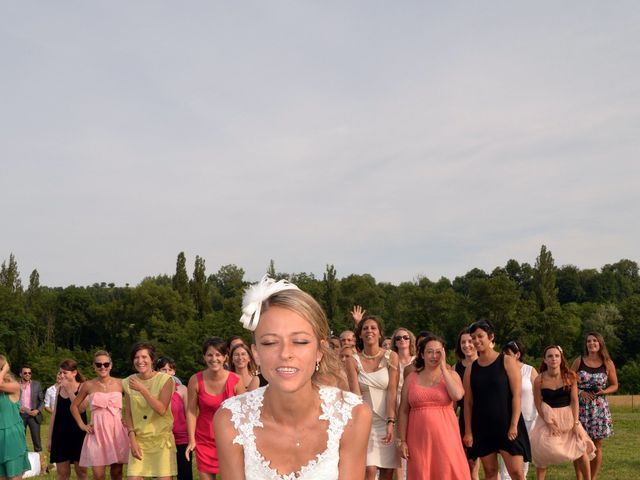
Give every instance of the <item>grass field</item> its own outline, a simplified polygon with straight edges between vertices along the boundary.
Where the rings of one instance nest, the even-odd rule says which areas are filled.
[[[634,480],[640,478],[640,396],[635,396],[632,409],[631,396],[610,397],[615,435],[604,441],[604,457],[602,469],[599,478],[603,480]],[[547,480],[569,480],[575,478],[572,463],[558,466],[551,466],[547,472]],[[55,480],[55,471],[35,478],[46,480]],[[43,424],[41,429],[44,440],[48,431],[48,424]],[[535,479],[535,469],[532,465],[527,480]],[[31,441],[27,432],[27,438],[30,451],[32,448]],[[193,479],[198,479],[196,473]],[[45,440],[42,445],[47,445]],[[76,478],[73,473],[72,478]]]

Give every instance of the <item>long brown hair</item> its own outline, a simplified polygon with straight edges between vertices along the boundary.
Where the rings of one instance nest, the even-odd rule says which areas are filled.
[[[361,320],[356,327],[355,331],[356,341],[356,347],[358,351],[362,351],[364,348],[364,342],[361,337],[365,322],[370,321],[370,320],[375,322],[379,331],[380,338],[379,339],[378,344],[381,348],[384,338],[384,333],[381,319],[374,315],[368,315]]]
[[[240,344],[236,344],[233,348],[232,346],[229,356],[229,370],[232,372],[237,373],[235,364],[233,362],[233,355],[235,351],[239,349],[243,349],[247,353],[249,361],[247,366],[248,370],[251,375],[257,375],[257,365],[251,352],[250,348],[243,343]]]
[[[65,359],[60,363],[59,368],[65,371],[76,371],[75,379],[78,383],[82,383],[87,379],[83,376],[78,369],[78,364],[75,360],[71,359]]]
[[[588,357],[587,341],[587,337],[591,336],[595,337],[599,343],[600,347],[598,353],[602,360],[605,367],[608,369],[608,363],[611,359],[610,355],[607,348],[603,337],[600,333],[595,331],[591,331],[586,334],[584,338],[584,343],[583,347],[584,355]]]
[[[413,363],[417,372],[422,371],[425,367],[425,361],[423,357],[426,346],[428,342],[434,341],[439,342],[444,349],[445,344],[443,339],[433,334],[431,334],[421,339],[418,343],[418,349],[416,357]]]
[[[560,369],[560,373],[563,384],[563,388],[567,390],[571,388],[573,384],[577,381],[577,375],[574,371],[569,368],[561,347],[557,345],[549,345],[544,349],[543,356],[543,360],[539,369],[541,374],[546,371],[548,371],[548,367],[544,360],[546,356],[547,351],[551,349],[556,349],[560,352],[561,358]]]

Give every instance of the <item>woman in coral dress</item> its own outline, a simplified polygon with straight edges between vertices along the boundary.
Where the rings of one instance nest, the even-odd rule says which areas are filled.
[[[530,435],[533,461],[536,466],[538,480],[545,480],[547,466],[573,460],[578,475],[585,480],[591,480],[590,460],[595,457],[595,446],[580,423],[577,381],[577,376],[568,366],[561,349],[557,346],[550,346],[545,349],[539,376],[535,379],[533,389],[535,405],[538,411],[538,416]]]
[[[452,403],[462,398],[464,393],[461,379],[446,363],[443,340],[435,336],[428,336],[418,345],[418,353],[415,363],[416,370],[408,375],[402,390],[399,417],[399,425],[400,451],[403,458],[407,458],[407,480],[470,480],[470,473],[466,457],[463,449],[457,420]]]
[[[195,449],[198,472],[202,480],[214,480],[219,470],[219,462],[213,426],[213,416],[224,400],[238,394],[245,392],[245,388],[238,375],[232,372],[225,370],[224,366],[227,359],[227,344],[221,337],[209,337],[204,343],[202,348],[204,360],[207,366],[205,370],[197,373],[190,378],[188,385],[187,427],[189,438],[186,455]]]
[[[106,476],[106,467],[110,465],[110,475],[113,480],[118,480],[122,479],[123,464],[127,464],[129,447],[126,430],[122,422],[122,405],[123,393],[121,380],[110,376],[112,361],[107,351],[97,351],[94,356],[94,368],[98,377],[83,383],[79,392],[70,407],[71,413],[80,429],[86,432],[80,457],[79,465],[83,467],[91,467],[94,480],[104,480]],[[81,405],[85,404],[87,398],[91,409],[91,423],[87,425],[80,412]]]

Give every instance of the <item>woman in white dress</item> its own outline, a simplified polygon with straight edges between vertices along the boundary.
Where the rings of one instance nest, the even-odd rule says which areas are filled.
[[[242,325],[254,332],[253,355],[269,385],[247,393],[227,399],[213,418],[220,463],[221,480],[332,480],[363,479],[367,440],[371,422],[371,412],[359,397],[334,387],[319,384],[319,380],[336,384],[343,380],[338,358],[330,350],[328,342],[329,328],[325,314],[315,300],[292,284],[264,277],[258,284],[248,289],[243,299]]]
[[[381,349],[383,334],[380,320],[374,316],[367,316],[358,323],[356,330],[358,353],[347,359],[347,375],[351,391],[362,396],[364,401],[370,406],[373,412],[373,421],[368,443],[366,465],[366,480],[374,480],[378,474],[380,480],[391,480],[395,469],[400,468],[400,459],[394,440],[397,406],[398,366],[398,356],[395,352]]]
[[[533,366],[523,363],[522,358],[525,355],[524,346],[520,341],[515,340],[507,343],[501,351],[505,354],[515,358],[520,369],[522,379],[521,390],[521,409],[523,418],[525,422],[527,433],[530,434],[537,416],[537,411],[535,405],[533,391],[533,383],[538,374],[537,370]],[[501,456],[500,456],[500,474],[502,480],[511,480]],[[524,475],[526,479],[529,467],[529,462],[524,462]]]

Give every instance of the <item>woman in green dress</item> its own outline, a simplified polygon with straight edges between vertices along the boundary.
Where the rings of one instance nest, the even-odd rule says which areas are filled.
[[[5,356],[0,355],[0,479],[21,479],[24,472],[30,470],[30,464],[28,458],[24,426],[19,411],[20,386],[13,377],[10,372],[9,364]]]

